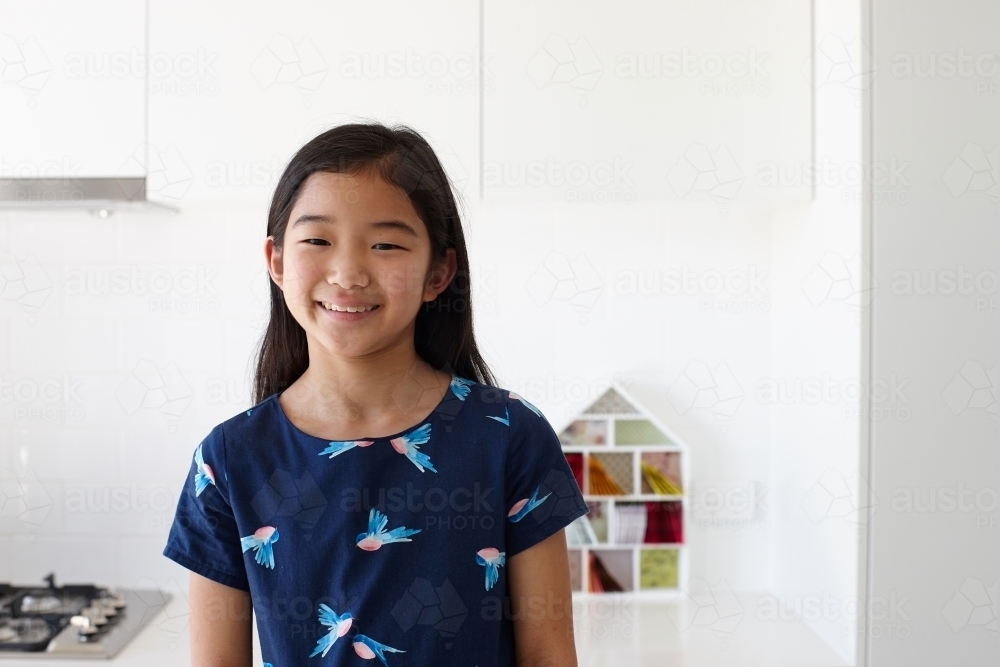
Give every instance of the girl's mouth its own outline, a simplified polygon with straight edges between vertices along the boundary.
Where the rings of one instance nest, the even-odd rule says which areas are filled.
[[[374,305],[365,310],[360,310],[353,312],[342,310],[335,310],[331,308],[332,304],[327,304],[317,301],[316,304],[325,314],[329,318],[335,321],[344,322],[350,322],[363,320],[371,316],[376,312],[380,310],[380,305]]]

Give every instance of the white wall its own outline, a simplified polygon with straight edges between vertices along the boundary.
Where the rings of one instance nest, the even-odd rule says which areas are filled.
[[[169,63],[191,55],[201,70],[169,70],[152,80],[149,118],[152,197],[179,206],[179,215],[121,212],[104,221],[84,213],[0,212],[4,285],[0,309],[0,458],[7,497],[23,494],[0,519],[0,580],[33,581],[54,569],[59,579],[155,585],[183,592],[187,573],[159,555],[192,449],[212,426],[249,405],[250,355],[266,316],[267,282],[261,251],[269,193],[292,151],[325,127],[359,115],[404,122],[427,134],[466,199],[478,339],[501,382],[538,405],[558,429],[590,402],[616,373],[633,373],[655,380],[661,413],[692,446],[688,577],[745,594],[741,612],[759,618],[774,596],[853,595],[857,544],[852,526],[833,511],[816,513],[813,490],[829,468],[849,478],[857,463],[857,427],[850,401],[771,403],[760,391],[767,384],[830,374],[841,390],[858,381],[859,313],[849,289],[857,277],[860,221],[850,165],[860,157],[860,106],[842,66],[823,79],[815,101],[815,160],[831,160],[836,173],[812,192],[802,169],[813,160],[808,5],[774,1],[754,11],[727,2],[678,4],[675,21],[654,3],[595,3],[598,19],[557,3],[527,24],[527,5],[486,2],[486,36],[491,65],[483,98],[485,135],[481,144],[476,73],[463,65],[478,58],[479,13],[470,3],[361,5],[329,3],[292,10],[264,4],[199,4],[195,21],[186,3],[151,2],[151,49]],[[640,80],[615,76],[621,54],[684,53],[700,55],[768,54],[764,75],[715,77],[697,67],[689,74]],[[592,179],[574,187],[549,176],[539,185],[488,181],[480,167],[518,167],[551,158],[560,165],[622,162],[632,185]],[[823,57],[859,59],[856,10],[819,3],[817,40],[833,36]],[[137,283],[120,293],[102,293],[99,281],[113,271],[171,279],[172,289],[159,296]],[[409,49],[423,69],[354,76],[349,66]],[[852,655],[852,634],[843,635],[844,621],[805,621],[845,659]],[[818,295],[839,256],[845,261],[847,294]],[[669,388],[706,379],[715,384],[690,405]],[[454,64],[439,77],[426,73],[433,53]],[[594,86],[574,77],[594,72],[593,54],[603,76]],[[50,400],[29,393],[44,386],[58,389]],[[550,41],[554,34],[572,45],[568,56]],[[734,500],[721,508],[710,503],[717,493]],[[356,29],[390,17],[375,33]],[[105,491],[117,493],[106,508],[97,503]],[[552,74],[568,63],[575,76]],[[530,37],[510,29],[532,25]],[[203,276],[187,289],[185,276]],[[554,77],[539,85],[539,70]]]
[[[871,434],[871,479],[879,506],[874,516],[871,552],[871,594],[876,598],[897,600],[897,609],[886,608],[868,624],[870,664],[876,667],[953,664],[994,666],[997,661],[997,582],[1000,571],[1000,517],[997,506],[1000,454],[997,444],[997,361],[1000,354],[997,284],[1000,263],[997,201],[1000,85],[998,70],[1000,5],[984,2],[906,2],[871,0],[871,46],[876,66],[871,114],[873,160],[906,162],[912,196],[907,202],[890,196],[885,185],[874,187],[871,213],[873,270],[876,283],[873,311],[872,367],[874,377],[896,376],[908,383],[911,418],[873,420]]]
[[[834,648],[842,659],[854,665],[858,617],[857,561],[865,543],[864,501],[859,492],[865,486],[859,475],[859,429],[868,383],[861,381],[861,347],[863,319],[870,297],[862,291],[861,229],[861,131],[863,52],[861,47],[859,6],[849,3],[819,1],[814,4],[817,84],[815,92],[815,200],[806,206],[786,210],[774,215],[773,238],[774,303],[771,336],[771,378],[758,386],[758,397],[772,409],[771,495],[773,518],[769,588],[774,594],[761,599],[757,610],[781,623],[802,619]]]

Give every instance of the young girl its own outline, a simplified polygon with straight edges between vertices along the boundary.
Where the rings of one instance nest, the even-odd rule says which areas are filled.
[[[473,336],[469,266],[461,222],[449,181],[429,144],[410,128],[351,123],[322,133],[299,150],[284,171],[273,195],[264,250],[271,279],[271,317],[260,347],[254,385],[254,406],[215,426],[195,450],[163,555],[190,569],[190,625],[194,666],[249,666],[252,653],[250,604],[256,616],[263,660],[268,665],[503,666],[575,666],[570,585],[563,528],[588,510],[551,426],[535,406],[513,392],[496,387]]]

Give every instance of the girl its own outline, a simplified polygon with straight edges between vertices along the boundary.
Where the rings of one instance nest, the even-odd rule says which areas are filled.
[[[190,569],[190,620],[193,663],[197,666],[250,666],[252,603],[265,665],[300,665],[469,666],[576,666],[565,526],[588,511],[552,427],[533,404],[497,385],[479,352],[473,334],[468,260],[461,223],[449,181],[430,145],[411,128],[352,123],[323,132],[299,150],[281,176],[270,207],[264,252],[271,279],[271,314],[258,354],[252,407],[217,425],[196,448],[163,555]]]

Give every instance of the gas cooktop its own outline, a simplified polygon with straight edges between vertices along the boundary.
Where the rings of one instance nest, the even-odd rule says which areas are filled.
[[[0,658],[111,658],[144,626],[144,616],[149,607],[145,600],[155,599],[165,604],[170,598],[169,594],[154,590],[134,589],[121,591],[88,584],[71,584],[56,586],[54,573],[44,577],[47,586],[14,586],[0,582]]]

